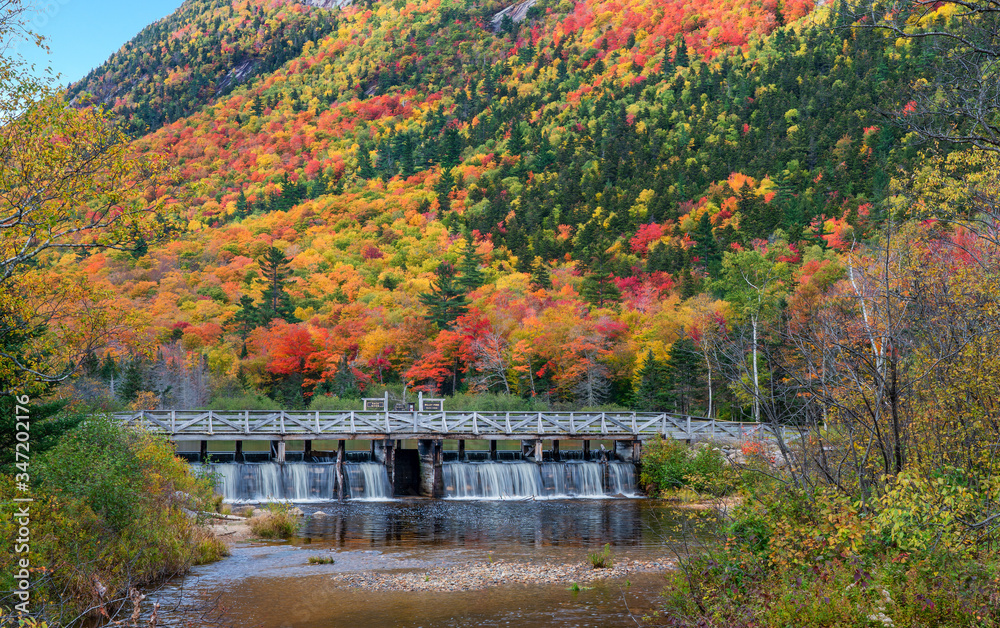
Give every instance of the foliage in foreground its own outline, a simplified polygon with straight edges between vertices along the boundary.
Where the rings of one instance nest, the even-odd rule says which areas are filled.
[[[185,463],[175,457],[168,442],[143,432],[120,426],[107,419],[91,418],[61,439],[60,443],[34,461],[37,479],[32,487],[31,526],[32,613],[56,625],[67,624],[80,615],[113,616],[130,588],[147,585],[184,571],[193,564],[211,562],[228,553],[224,545],[199,525],[193,513],[211,502],[212,488],[208,481],[194,477]],[[0,475],[0,496],[3,512],[0,533],[7,547],[12,547],[17,532],[12,516],[14,497],[20,496],[12,476]],[[25,556],[6,553],[0,556],[0,590],[14,591],[15,560]],[[0,598],[0,606],[12,607],[15,602]]]
[[[724,456],[719,449],[708,443],[700,443],[691,449],[683,443],[672,439],[666,440],[658,436],[644,444],[641,462],[640,483],[651,496],[688,488],[700,493],[707,493],[717,496],[725,495],[732,491],[735,475],[726,471]]]
[[[805,491],[776,482],[762,483],[722,526],[723,534],[716,545],[682,559],[667,588],[663,613],[649,619],[657,625],[740,628],[753,626],[844,627],[895,626],[981,627],[1000,626],[1000,563],[995,554],[996,538],[971,541],[959,525],[949,525],[945,519],[970,516],[971,500],[960,504],[947,482],[930,481],[917,486],[898,479],[899,490],[892,493],[892,507],[865,509],[833,491]],[[997,495],[982,493],[980,499],[995,499]]]

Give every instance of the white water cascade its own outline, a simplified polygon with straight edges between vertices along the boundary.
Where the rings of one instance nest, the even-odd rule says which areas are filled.
[[[349,463],[344,465],[345,479],[349,488],[350,499],[373,501],[381,501],[393,499],[393,488],[390,484],[385,466],[375,462],[366,462],[364,463]]]
[[[636,487],[636,481],[635,464],[627,462],[610,462],[608,466],[608,472],[610,488],[612,494],[628,497],[636,497],[640,496]]]
[[[284,465],[275,463],[221,463],[210,465],[210,471],[216,474],[216,487],[227,502],[295,501],[329,501],[337,498],[336,464],[327,463],[289,463]],[[345,496],[355,499],[374,500],[391,499],[393,492],[384,466],[377,463],[344,463]]]
[[[594,462],[539,463],[525,462],[475,462],[471,463],[444,463],[443,468],[445,498],[489,500],[591,498],[618,496],[632,496],[636,494],[634,465],[630,463],[608,463],[609,490],[605,490],[604,465]]]

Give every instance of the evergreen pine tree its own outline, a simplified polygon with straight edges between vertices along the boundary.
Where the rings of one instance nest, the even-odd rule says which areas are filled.
[[[546,265],[540,256],[536,256],[533,261],[531,267],[531,286],[536,289],[545,290],[551,289],[551,279]]]
[[[294,315],[290,297],[285,290],[286,280],[290,273],[287,267],[288,261],[284,254],[278,249],[272,246],[258,262],[261,270],[266,287],[263,293],[263,302],[260,308],[260,318],[261,324],[266,325],[276,318],[280,318],[288,322],[298,322]]]
[[[460,316],[466,313],[469,302],[465,296],[465,292],[456,279],[456,269],[450,262],[441,262],[436,271],[436,280],[432,283],[430,292],[419,295],[421,301],[428,309],[428,313],[424,316],[427,320],[442,329],[450,328],[455,320]]]
[[[524,136],[519,123],[516,119],[512,124],[510,133],[507,144],[507,153],[511,155],[521,155],[525,149],[525,145]]]
[[[673,409],[679,413],[690,414],[695,404],[702,396],[702,390],[708,385],[704,383],[703,371],[704,367],[701,355],[692,339],[685,336],[673,343],[670,350],[670,354],[663,366],[664,373]]]
[[[722,255],[714,235],[712,226],[707,212],[702,214],[698,224],[692,236],[695,243],[694,252],[700,259],[702,264],[707,270],[710,276],[715,276],[721,268]]]
[[[75,411],[67,410],[68,400],[61,400],[49,402],[33,401],[30,410],[31,423],[27,441],[22,440],[25,433],[15,406],[17,401],[15,395],[0,395],[0,472],[12,474],[17,471],[13,465],[23,459],[23,454],[18,458],[17,443],[28,443],[20,447],[29,447],[32,454],[37,455],[55,446],[65,434],[87,419],[87,413],[81,410]]]
[[[745,185],[740,191],[738,196],[737,211],[740,217],[740,229],[747,241],[757,238],[767,239],[778,225],[781,219],[780,208],[773,203],[765,204],[749,186]]]
[[[247,295],[243,295],[240,300],[239,304],[240,308],[234,315],[233,320],[236,325],[237,332],[241,339],[245,340],[254,329],[260,325],[262,320],[260,310],[254,303],[252,298]]]
[[[620,299],[620,292],[614,281],[614,276],[611,271],[612,256],[605,251],[599,249],[597,253],[591,257],[588,267],[588,272],[582,283],[581,290],[582,296],[597,307],[603,307],[607,304],[617,303]]]
[[[669,263],[667,246],[662,242],[657,242],[649,251],[646,262],[646,272],[650,273],[659,271],[666,272],[672,272]]]
[[[110,353],[105,356],[100,369],[100,376],[102,380],[106,382],[112,395],[116,395],[116,390],[119,384],[119,378],[120,372],[119,367]]]
[[[470,235],[466,240],[465,248],[463,256],[460,262],[459,269],[460,274],[457,280],[458,285],[462,287],[467,294],[477,289],[485,283],[485,278],[480,268],[482,264],[482,256],[479,254]]]
[[[661,412],[668,410],[671,406],[672,399],[669,394],[667,378],[662,364],[653,355],[652,351],[648,351],[639,374],[639,382],[634,393],[634,406],[643,411]]]
[[[681,298],[686,300],[695,296],[701,292],[702,282],[694,275],[692,271],[688,270],[681,273],[679,291]]]
[[[358,162],[358,177],[365,179],[372,179],[375,175],[375,171],[370,158],[370,147],[366,145],[359,146],[357,158]]]
[[[123,370],[121,383],[117,392],[119,399],[126,402],[130,402],[134,401],[138,393],[144,389],[144,376],[142,367],[138,359],[132,359],[127,364]]]
[[[247,199],[243,190],[241,190],[238,198],[236,204],[236,216],[239,218],[243,218],[249,215],[250,211],[249,204]]]
[[[690,65],[690,60],[685,40],[683,35],[678,34],[675,41],[675,53],[673,61],[673,64],[678,67],[686,67]]]
[[[93,352],[88,350],[80,361],[80,370],[86,377],[98,377],[100,372],[101,366],[100,362]]]
[[[449,169],[459,164],[462,147],[462,141],[458,129],[450,125],[445,128],[443,139],[440,148],[440,160],[443,167]],[[459,93],[464,95],[464,91]]]
[[[442,215],[450,210],[451,206],[450,194],[454,186],[454,180],[449,168],[445,167],[442,170],[441,176],[435,185],[434,189],[437,195],[437,199],[439,203],[439,215]]]

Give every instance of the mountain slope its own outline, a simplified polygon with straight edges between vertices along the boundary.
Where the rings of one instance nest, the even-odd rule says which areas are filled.
[[[68,89],[68,96],[79,101],[86,93],[88,100],[111,106],[120,111],[135,132],[146,132],[190,114],[253,77],[271,72],[288,60],[299,55],[306,41],[313,41],[337,29],[336,18],[327,12],[288,0],[261,2],[218,0],[187,0],[174,13],[145,28],[103,64]]]
[[[405,380],[449,392],[470,387],[552,394],[554,399],[627,402],[647,354],[665,360],[672,343],[722,317],[726,307],[701,293],[718,274],[724,253],[759,246],[780,250],[787,263],[829,264],[834,250],[877,219],[890,172],[911,162],[917,153],[873,113],[879,104],[899,102],[908,84],[930,69],[916,45],[893,47],[872,30],[831,30],[827,12],[810,13],[811,5],[725,2],[706,7],[677,0],[591,1],[574,4],[541,1],[524,11],[524,21],[504,20],[490,28],[503,3],[384,3],[343,8],[330,35],[304,44],[301,55],[207,107],[137,140],[137,148],[165,156],[171,168],[154,193],[164,198],[186,233],[139,258],[110,256],[91,261],[90,270],[148,312],[159,342],[207,358],[219,386],[249,385],[279,397],[320,392],[355,393],[361,385]],[[259,258],[273,245],[290,258],[289,290],[298,322],[246,329],[237,322],[247,311],[241,299],[262,303]],[[443,331],[428,321],[425,296],[452,266],[483,270],[486,285],[465,287],[471,302],[469,315]],[[485,373],[493,353],[507,366],[503,386]]]

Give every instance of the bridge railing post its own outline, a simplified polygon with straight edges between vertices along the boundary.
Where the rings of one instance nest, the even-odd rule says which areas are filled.
[[[691,422],[691,417],[689,414],[686,418],[686,425],[687,439],[690,443],[693,439],[693,436]]]

